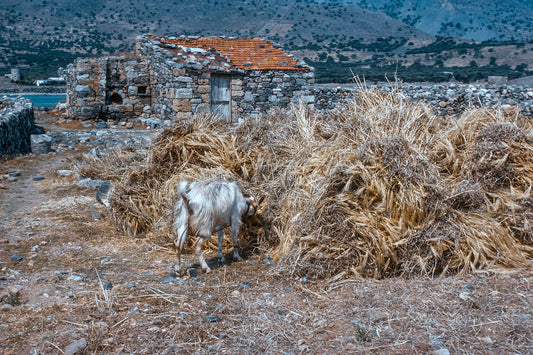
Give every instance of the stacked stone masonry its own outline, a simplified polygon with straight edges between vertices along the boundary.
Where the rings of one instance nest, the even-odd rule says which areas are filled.
[[[516,109],[524,116],[533,117],[533,89],[529,87],[506,85],[473,85],[450,83],[446,84],[423,85],[409,84],[395,84],[371,85],[367,88],[374,90],[380,90],[386,93],[397,93],[412,102],[423,102],[431,106],[438,114],[446,116],[460,114],[471,107],[485,107],[507,111]],[[361,89],[351,85],[341,85],[337,86],[329,85],[315,85],[312,93],[315,98],[314,107],[319,110],[330,110],[357,97]]]
[[[140,58],[128,56],[80,59],[69,66],[67,74],[67,104],[69,117],[82,120],[93,119],[112,119],[117,120],[126,119],[132,119],[139,116],[143,112],[143,108],[151,102],[149,82],[149,73],[146,64]]]
[[[180,45],[171,44],[145,36],[137,38],[135,55],[92,59],[79,59],[68,68],[67,83],[67,104],[69,116],[75,119],[102,119],[127,120],[136,118],[144,114],[160,120],[180,121],[198,115],[212,112],[217,114],[213,90],[215,77],[226,77],[229,84],[227,88],[221,88],[222,92],[227,92],[229,112],[224,119],[235,121],[244,116],[264,113],[272,107],[286,107],[292,102],[303,101],[307,103],[313,103],[314,70],[303,62],[298,62],[288,55],[287,60],[298,63],[288,69],[250,70],[233,65],[230,58],[213,49],[192,48]]]
[[[33,107],[31,101],[23,98],[10,99],[6,97],[0,98],[0,156],[27,153],[31,151],[31,136],[35,130]]]

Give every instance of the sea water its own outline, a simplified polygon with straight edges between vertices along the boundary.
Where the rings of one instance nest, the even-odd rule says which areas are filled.
[[[15,95],[7,95],[12,98],[16,97],[21,96],[32,101],[34,107],[47,108],[51,108],[55,106],[59,102],[66,100],[66,94],[19,94]]]

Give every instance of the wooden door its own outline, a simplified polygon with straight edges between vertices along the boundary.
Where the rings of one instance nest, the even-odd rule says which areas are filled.
[[[212,114],[221,118],[222,120],[230,122],[232,121],[231,112],[231,75],[214,75],[212,74],[210,78],[210,105]]]

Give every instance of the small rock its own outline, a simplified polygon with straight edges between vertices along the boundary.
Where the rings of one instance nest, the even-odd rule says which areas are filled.
[[[0,310],[9,310],[15,308],[12,305],[8,304],[2,304],[4,305],[0,306]]]
[[[108,124],[104,121],[100,121],[96,124],[96,128],[99,129],[103,129],[108,128]]]
[[[440,349],[434,350],[427,353],[429,355],[448,355],[450,354],[448,349],[442,348]]]
[[[19,261],[23,260],[23,256],[16,254],[15,254],[11,256],[10,259],[12,261],[21,262]]]
[[[67,279],[73,281],[82,281],[83,279],[83,277],[78,275],[72,275],[67,278]]]
[[[140,310],[138,306],[136,306],[127,313],[140,313]]]
[[[7,178],[6,181],[9,182],[13,182],[17,181],[17,177],[11,176]]]
[[[177,277],[177,273],[173,270],[172,270],[168,272],[168,276],[172,278],[173,278]]]
[[[445,108],[447,105],[448,104],[444,101],[441,101],[440,100],[439,105],[441,108]]]
[[[57,173],[58,175],[63,176],[69,176],[73,174],[73,171],[71,170],[58,170]]]
[[[103,347],[104,346],[110,346],[115,342],[115,338],[111,337],[106,339],[102,342]]]
[[[16,177],[21,175],[21,172],[17,170],[11,169],[10,168],[7,172],[8,176],[12,176]]]
[[[131,129],[133,128],[133,122],[129,122],[126,124],[126,128]]]
[[[244,281],[240,283],[240,288],[243,289],[250,289],[251,287],[251,283],[247,281]]]
[[[175,281],[174,277],[170,277],[165,279],[160,283],[164,284],[166,284],[173,283]]]
[[[471,285],[467,285],[465,286],[460,290],[462,291],[469,292],[473,292],[475,289],[475,287]]]
[[[197,276],[197,270],[194,268],[189,268],[187,271],[189,275],[189,277],[191,277],[192,278]]]
[[[493,340],[488,336],[480,338],[479,338],[481,341],[487,344],[492,344],[493,342]]]
[[[517,319],[522,322],[529,320],[531,318],[531,314],[526,314],[522,316]]]
[[[36,155],[49,153],[51,151],[51,147],[52,139],[49,135],[44,134],[40,134],[38,135],[31,135],[31,148],[32,154]]]
[[[85,338],[81,338],[71,343],[65,348],[64,353],[66,355],[72,355],[82,353],[82,352],[88,344],[86,339]]]
[[[78,187],[91,188],[99,188],[100,186],[104,181],[102,180],[94,180],[90,178],[86,178],[78,181],[78,183],[76,184]]]
[[[127,288],[132,288],[137,287],[133,284],[127,284],[123,286]]]
[[[88,151],[87,155],[92,156],[99,158],[101,158],[101,154],[97,147],[90,149],[89,152]]]
[[[223,333],[224,334],[220,334],[219,337],[219,339],[224,339],[228,336],[227,335]]]
[[[100,215],[95,213],[95,214],[92,215],[92,219],[95,220],[100,220]]]
[[[113,287],[112,283],[108,281],[104,284],[103,289],[106,290],[111,290]]]
[[[33,182],[34,181],[38,181],[43,180],[46,178],[43,176],[36,176],[32,177]]]
[[[162,355],[166,355],[175,354],[175,348],[176,347],[172,346],[168,348],[163,351]]]
[[[204,318],[205,323],[206,322],[211,323],[219,323],[221,321],[219,317],[211,315],[209,315]]]
[[[285,315],[286,317],[286,312],[282,310],[278,310],[277,313],[279,315],[284,317]]]

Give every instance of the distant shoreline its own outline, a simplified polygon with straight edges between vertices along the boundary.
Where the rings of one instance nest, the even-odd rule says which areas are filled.
[[[17,93],[9,92],[0,92],[0,96],[12,96],[19,95],[19,96],[26,95],[40,95],[44,96],[45,95],[49,96],[56,95],[67,95],[67,93],[65,92],[50,93],[32,92],[15,92]]]

